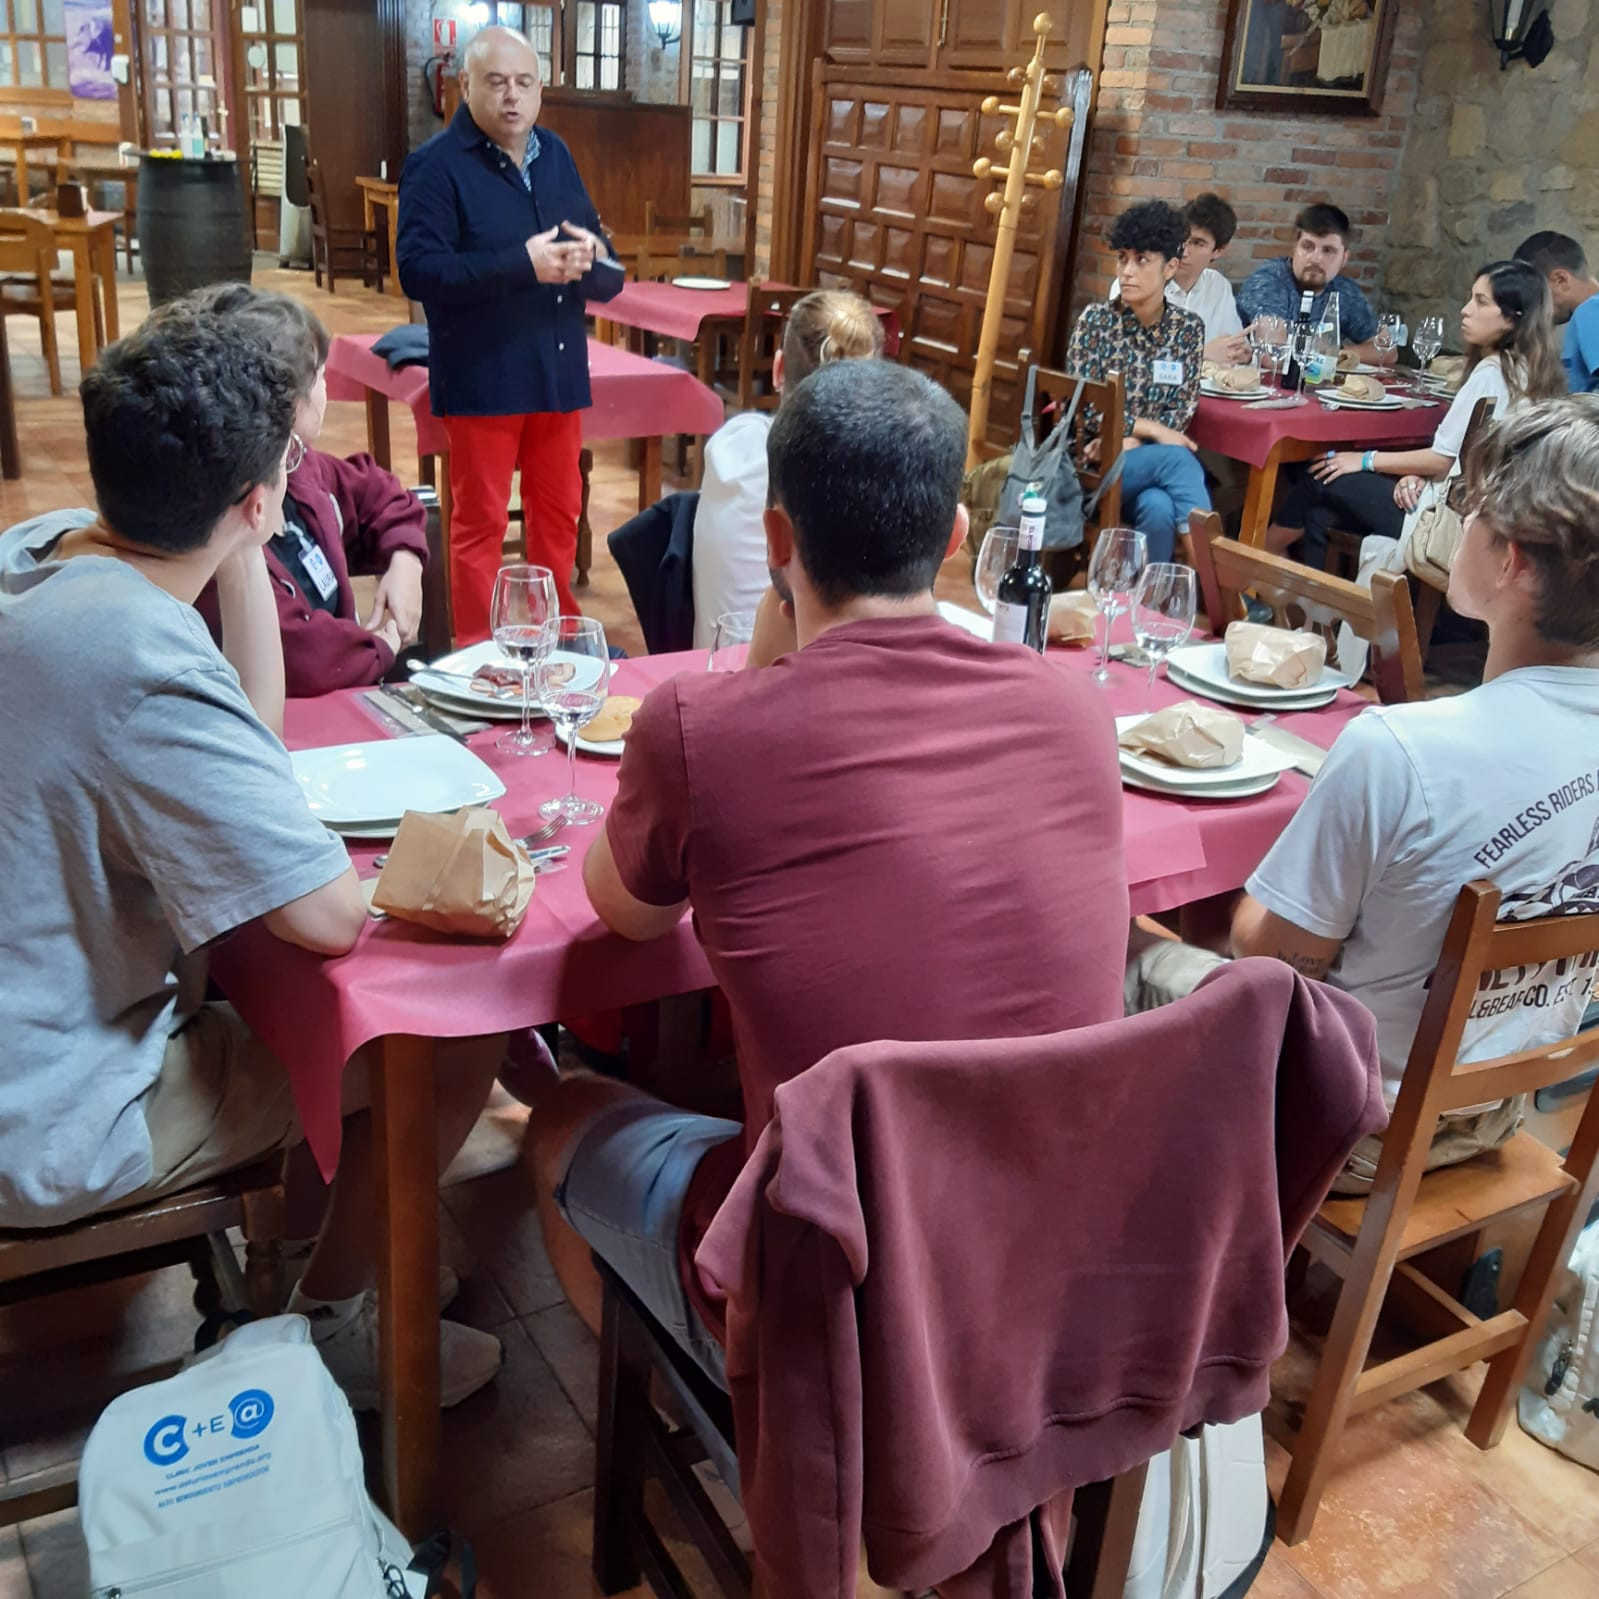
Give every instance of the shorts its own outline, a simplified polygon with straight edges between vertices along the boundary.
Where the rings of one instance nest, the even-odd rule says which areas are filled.
[[[287,1071],[228,1004],[205,1004],[167,1043],[161,1073],[140,1100],[152,1147],[152,1176],[142,1188],[116,1201],[119,1206],[140,1203],[242,1168],[300,1142],[303,1137]]]
[[[573,1137],[553,1197],[564,1219],[632,1290],[641,1302],[720,1387],[726,1387],[724,1350],[690,1301],[679,1268],[679,1237],[686,1191],[701,1160],[710,1149],[743,1133],[740,1123],[684,1111],[642,1096],[619,1101],[596,1113]]]

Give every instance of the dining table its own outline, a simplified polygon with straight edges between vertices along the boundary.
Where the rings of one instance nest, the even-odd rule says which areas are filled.
[[[275,938],[257,921],[216,946],[210,976],[248,1024],[286,1065],[310,1151],[325,1177],[335,1172],[341,1148],[340,1085],[345,1063],[362,1046],[370,1046],[376,1189],[383,1481],[389,1511],[409,1536],[433,1527],[441,1435],[437,1289],[438,1231],[432,1064],[435,1040],[529,1029],[565,1016],[671,999],[704,991],[713,980],[688,916],[663,938],[639,944],[614,936],[595,917],[583,888],[581,865],[599,829],[569,825],[559,836],[572,849],[564,870],[540,875],[524,921],[505,942],[453,939],[393,918],[371,921],[350,953],[326,960]],[[1134,913],[1159,912],[1241,886],[1304,799],[1309,781],[1290,770],[1265,794],[1226,801],[1179,798],[1123,788],[1125,856]],[[287,705],[284,740],[293,749],[371,741],[393,729],[372,714],[361,690],[349,690]],[[492,728],[467,741],[506,785],[495,805],[514,836],[538,825],[538,806],[564,783],[560,757],[528,760],[499,753]],[[642,697],[679,673],[707,670],[705,651],[631,658],[614,664],[612,691]],[[1144,669],[1116,663],[1102,692],[1111,711],[1125,715],[1192,697],[1161,679],[1150,690]],[[1366,702],[1342,690],[1331,706],[1278,717],[1278,725],[1325,749]],[[619,766],[611,757],[578,754],[576,791],[607,806],[615,799]],[[1051,649],[1045,659],[1057,671],[1087,674],[1094,664],[1089,650]],[[361,877],[371,877],[384,841],[347,841]]]
[[[587,342],[592,405],[581,413],[583,440],[636,439],[642,444],[638,466],[638,509],[647,510],[661,496],[661,440],[670,433],[709,434],[723,423],[723,402],[689,373],[589,338]],[[438,489],[442,532],[447,542],[450,522],[449,443],[443,421],[433,412],[426,364],[412,364],[393,369],[373,348],[379,334],[339,335],[332,340],[326,365],[329,400],[360,400],[366,405],[368,450],[381,466],[391,467],[390,403],[397,400],[410,408],[415,423],[419,461],[424,481]],[[593,459],[586,448],[583,453],[584,490],[577,560],[578,584],[586,582],[592,559],[592,531],[588,519],[588,474]]]
[[[59,250],[69,252],[73,259],[74,304],[77,328],[80,372],[88,372],[104,343],[114,342],[121,336],[116,286],[116,230],[123,217],[123,212],[90,210],[81,216],[64,216],[45,208],[25,208],[24,213],[50,226]]]
[[[386,254],[387,275],[384,292],[405,299],[405,293],[399,282],[397,260],[398,202],[398,184],[395,180],[359,174],[354,181],[362,197],[363,211],[363,231],[369,235],[376,235],[376,212],[381,209],[385,214],[387,247]]]
[[[1197,445],[1249,466],[1249,477],[1239,536],[1242,542],[1262,548],[1265,544],[1281,467],[1336,449],[1408,449],[1428,446],[1444,416],[1444,401],[1406,397],[1398,408],[1382,410],[1331,405],[1307,396],[1301,405],[1286,407],[1262,403],[1203,395],[1186,432]]]

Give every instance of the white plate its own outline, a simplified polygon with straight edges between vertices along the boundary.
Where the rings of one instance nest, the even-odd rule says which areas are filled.
[[[576,739],[576,748],[578,752],[598,756],[620,758],[624,751],[625,741],[621,739],[597,742],[584,738],[580,733]],[[563,730],[557,727],[556,732],[557,739],[564,744],[567,736]]]
[[[1219,785],[1204,789],[1185,788],[1156,782],[1134,773],[1124,765],[1121,770],[1122,783],[1126,786],[1170,797],[1218,802],[1251,797],[1268,791],[1278,783],[1282,775],[1280,771],[1269,772],[1234,784]]]
[[[1198,769],[1182,768],[1117,747],[1124,776],[1131,776],[1175,790],[1202,791],[1218,788],[1225,789],[1256,781],[1262,777],[1292,768],[1295,757],[1246,734],[1239,759],[1227,767]],[[1116,717],[1117,739],[1148,718],[1143,713]]]
[[[674,286],[694,290],[713,291],[724,290],[732,286],[730,280],[712,277],[690,275],[673,278],[671,281]]]
[[[1367,410],[1390,410],[1402,408],[1402,401],[1399,396],[1387,393],[1382,401],[1373,401],[1351,398],[1330,389],[1317,387],[1314,391],[1319,400],[1333,404],[1340,408]]]
[[[510,720],[519,718],[521,713],[520,689],[514,689],[504,696],[481,695],[453,677],[470,676],[484,665],[512,665],[490,639],[443,656],[429,665],[438,671],[451,674],[451,678],[441,678],[425,668],[414,671],[410,679],[431,700],[452,711],[469,711],[486,719]],[[574,665],[574,680],[582,685],[598,679],[602,667],[593,657],[557,650],[553,658]],[[533,708],[536,717],[544,714],[535,692]]]
[[[1168,666],[1168,679],[1174,687],[1223,704],[1261,712],[1269,706],[1282,712],[1296,712],[1320,709],[1333,702],[1337,690],[1316,689],[1300,697],[1280,698],[1269,701],[1247,698],[1237,691],[1236,684],[1223,688],[1186,675],[1179,669],[1173,673]]]
[[[1222,388],[1213,384],[1208,380],[1201,380],[1201,394],[1210,397],[1238,401],[1253,401],[1268,397],[1276,393],[1262,384],[1249,391],[1237,391]]]
[[[312,812],[325,823],[343,828],[387,824],[406,811],[443,812],[484,803],[505,794],[505,785],[486,764],[457,740],[439,733],[294,751],[291,757],[294,772]]]
[[[1167,656],[1168,669],[1174,667],[1186,682],[1224,691],[1245,702],[1267,706],[1282,706],[1308,700],[1324,703],[1339,689],[1353,686],[1348,675],[1324,666],[1320,681],[1312,688],[1288,689],[1233,681],[1228,672],[1225,642],[1214,641],[1183,645]]]

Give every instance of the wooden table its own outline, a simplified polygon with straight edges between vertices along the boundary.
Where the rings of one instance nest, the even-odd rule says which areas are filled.
[[[136,159],[125,165],[116,150],[91,147],[89,151],[76,153],[62,161],[62,170],[68,177],[82,182],[89,188],[98,183],[117,183],[123,186],[124,197],[122,229],[126,266],[129,273],[133,272],[133,248],[137,227],[139,167]]]
[[[371,233],[376,231],[376,210],[381,207],[386,213],[389,279],[386,292],[405,299],[404,291],[399,283],[397,258],[398,184],[389,180],[367,176],[357,176],[355,181],[362,194],[364,231]]]
[[[1331,449],[1409,449],[1429,445],[1446,411],[1442,403],[1411,409],[1386,410],[1332,409],[1313,399],[1294,409],[1253,410],[1247,403],[1204,396],[1187,432],[1197,445],[1249,465],[1250,474],[1239,537],[1244,543],[1263,548],[1270,523],[1279,471],[1284,464],[1308,460]]]
[[[74,262],[74,285],[80,372],[86,372],[96,359],[103,343],[115,342],[121,335],[116,289],[116,226],[124,220],[122,212],[90,211],[82,218],[61,217],[52,210],[33,208],[26,213],[51,227],[59,248],[70,251]]]

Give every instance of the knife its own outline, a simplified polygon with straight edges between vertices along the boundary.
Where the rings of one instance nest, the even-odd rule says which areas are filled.
[[[466,734],[459,731],[431,713],[414,706],[392,689],[383,688],[373,691],[393,717],[414,733],[428,732],[441,733],[461,743],[465,744]]]

